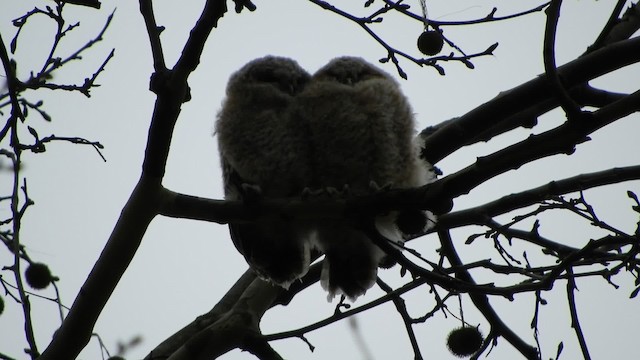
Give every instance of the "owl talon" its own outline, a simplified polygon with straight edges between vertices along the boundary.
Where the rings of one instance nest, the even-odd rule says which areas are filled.
[[[242,193],[242,200],[249,203],[257,201],[263,197],[261,186],[247,183],[241,183]]]
[[[312,189],[308,187],[305,187],[302,191],[300,195],[302,199],[303,200],[307,200],[314,197],[318,197],[324,194],[326,190],[322,189]]]
[[[341,192],[334,187],[326,187],[324,190],[328,196],[329,195],[331,197],[335,197],[340,196]]]
[[[385,192],[391,190],[392,186],[392,183],[387,183],[382,186],[378,185],[374,180],[370,181],[369,186],[370,190],[375,193],[381,192]]]
[[[300,196],[302,200],[308,200],[311,196],[312,198],[313,192],[310,188],[306,187],[302,190]]]

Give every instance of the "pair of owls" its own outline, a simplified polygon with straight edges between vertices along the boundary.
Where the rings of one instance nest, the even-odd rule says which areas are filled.
[[[425,162],[419,159],[419,150],[414,144],[414,121],[411,107],[392,76],[359,58],[351,57],[336,58],[311,75],[290,58],[267,56],[250,62],[231,76],[216,124],[224,181],[225,199],[240,200],[259,189],[261,196],[272,198],[299,197],[304,191],[348,188],[352,195],[365,195],[378,191],[375,185],[396,188],[418,187],[429,182],[433,176]],[[229,228],[235,246],[258,275],[262,278],[286,288],[306,273],[314,254],[318,251],[325,255],[321,278],[321,285],[329,291],[329,298],[341,293],[353,299],[361,295],[375,283],[378,267],[385,254],[349,219],[319,219],[312,221],[285,218],[280,213],[274,213],[251,223],[230,223]],[[397,212],[378,215],[375,221],[377,230],[392,241],[402,242],[404,237],[395,224]]]

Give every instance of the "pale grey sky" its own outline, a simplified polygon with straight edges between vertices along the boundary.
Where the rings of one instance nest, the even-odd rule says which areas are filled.
[[[136,1],[105,1],[100,11],[68,6],[68,22],[81,21],[81,28],[68,35],[68,52],[98,31],[111,10],[117,7],[115,19],[103,42],[87,53],[83,62],[70,65],[53,79],[60,82],[83,83],[113,47],[117,53],[97,82],[103,86],[93,90],[91,100],[77,94],[41,92],[45,107],[55,120],[50,125],[33,116],[28,119],[41,135],[78,136],[104,144],[105,164],[92,148],[64,143],[50,144],[44,154],[24,156],[30,195],[36,203],[25,216],[22,239],[33,259],[47,263],[58,277],[63,303],[70,305],[102,249],[125,202],[138,179],[154,97],[147,89],[152,67],[146,32]],[[173,191],[221,199],[222,191],[213,124],[229,75],[249,60],[268,54],[290,56],[312,72],[339,55],[357,55],[375,63],[387,52],[357,26],[306,1],[283,0],[270,2],[256,0],[257,12],[227,13],[210,37],[199,67],[190,80],[192,100],[185,104],[175,132],[164,185]],[[211,307],[248,267],[229,239],[225,225],[158,217],[151,225],[136,256],[99,319],[95,330],[109,348],[138,334],[145,341],[126,358],[143,358],[156,344]],[[545,13],[539,13],[499,23],[445,29],[447,35],[468,53],[480,51],[497,41],[500,45],[493,55],[474,60],[475,71],[457,63],[443,63],[448,76],[400,60],[410,80],[399,80],[412,103],[420,129],[464,113],[544,71],[541,55]],[[639,119],[637,114],[593,135],[593,141],[579,146],[575,156],[558,156],[503,175],[456,201],[456,210],[554,180],[617,166],[637,164]],[[626,274],[613,279],[625,289],[615,291],[601,279],[578,281],[577,304],[593,358],[630,359],[637,348],[633,327],[640,319],[636,300],[627,299],[634,280]],[[565,0],[558,36],[558,65],[579,56],[597,35],[613,6],[612,2]],[[390,303],[356,317],[361,332],[375,359],[409,359],[414,357],[400,318]],[[306,335],[316,349],[312,354],[298,338],[271,343],[287,359],[362,359],[346,320]],[[542,358],[554,357],[558,342],[564,341],[563,359],[578,358],[579,352],[567,310],[563,282],[542,296],[550,303],[540,311]],[[290,306],[271,309],[261,322],[264,334],[293,329],[331,315],[336,305],[327,303],[325,293],[317,285],[298,295]],[[189,31],[201,11],[203,1],[155,1],[157,22],[167,28],[162,36],[167,64],[172,64],[179,55]],[[496,5],[498,16],[524,10],[543,2],[517,1],[439,1],[428,1],[430,17],[442,20],[481,19]],[[625,190],[640,192],[639,181],[587,192],[588,199],[602,211],[602,218],[626,231],[633,231],[635,221]],[[444,346],[447,333],[460,322],[441,313],[415,329],[425,359],[453,359]],[[33,19],[21,39],[17,58],[21,77],[42,60],[49,40],[44,29],[54,29],[43,19]],[[418,57],[415,41],[422,29],[419,23],[395,15],[374,28],[395,47]],[[0,352],[21,357],[24,346],[20,309],[7,297],[5,312],[0,318]],[[533,314],[533,296],[520,294],[513,303],[491,299],[503,319],[533,345],[529,324]],[[491,142],[465,149],[438,164],[446,175],[475,161],[476,157],[528,136],[529,132],[520,130]],[[540,230],[576,246],[598,235],[582,231],[586,224],[546,216]],[[32,297],[36,334],[42,351],[59,323],[55,304]],[[13,35],[12,19],[44,1],[4,0],[0,14],[0,31],[6,43]],[[596,83],[617,91],[635,91],[640,78],[638,65]],[[406,296],[411,315],[420,316],[433,308],[434,301],[424,288]],[[497,256],[490,244],[477,243],[460,251],[465,261]],[[488,333],[488,325],[464,296],[465,319]],[[426,237],[411,244],[429,259],[435,259],[436,237]],[[561,112],[546,115],[532,132],[538,133],[562,122]],[[514,359],[514,350],[502,339],[489,359]],[[335,1],[335,5],[363,15],[373,12],[362,8],[363,1]],[[80,357],[86,360],[100,359],[98,343],[93,340]],[[397,268],[380,273],[383,279],[394,284],[401,284]],[[252,358],[249,354],[234,351],[222,357],[227,360]],[[374,299],[382,293],[374,288],[355,305]],[[456,244],[461,247],[469,232],[454,232]],[[10,186],[8,176],[0,176],[2,192]],[[0,264],[11,264],[6,252],[0,252]],[[397,77],[393,64],[379,65]],[[8,208],[1,207],[0,218],[8,216]],[[419,0],[405,1],[418,10]],[[53,297],[52,288],[38,293]]]

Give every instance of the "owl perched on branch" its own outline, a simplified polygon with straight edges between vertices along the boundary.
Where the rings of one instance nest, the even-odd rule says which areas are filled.
[[[360,58],[342,57],[333,60],[316,72],[294,103],[295,117],[308,126],[309,142],[312,149],[310,161],[314,175],[314,187],[342,189],[346,185],[352,195],[365,195],[375,193],[379,187],[406,188],[424,185],[431,179],[426,166],[418,157],[418,149],[412,144],[415,132],[412,109],[395,80],[388,74]],[[361,295],[374,284],[378,267],[385,254],[365,234],[362,229],[354,228],[353,219],[338,220],[319,220],[317,225],[318,245],[325,257],[321,283],[330,295],[341,293],[353,298]],[[398,229],[395,222],[397,216],[396,212],[389,214],[380,214],[375,220],[378,231],[392,241],[403,242],[403,235]]]
[[[404,188],[424,185],[434,177],[425,163],[418,158],[418,150],[414,145],[414,120],[410,105],[393,78],[360,58],[344,57],[335,59],[310,76],[291,59],[266,57],[250,62],[231,77],[227,89],[227,96],[216,125],[219,141],[227,199],[241,199],[258,189],[263,197],[283,197],[298,196],[306,189],[344,196],[373,194],[383,187]],[[307,272],[312,251],[316,249],[325,254],[321,283],[331,296],[341,293],[353,299],[365,293],[375,282],[378,267],[385,255],[360,228],[355,218],[336,219],[321,219],[303,222],[274,214],[255,223],[229,224],[234,244],[260,276],[285,287]],[[397,212],[378,215],[374,220],[378,231],[387,238],[398,243],[405,241],[396,224]],[[432,222],[432,214],[425,214]]]
[[[308,159],[308,141],[304,127],[290,115],[292,102],[310,79],[310,75],[293,60],[285,58],[268,56],[251,61],[231,76],[226,91],[226,96],[216,124],[224,181],[225,198],[231,200],[245,199],[257,190],[262,196],[276,198],[298,196],[311,180],[311,169]],[[231,236],[235,246],[259,276],[286,287],[293,281],[306,273],[310,260],[310,227],[273,214],[272,217],[262,219],[255,223],[229,223]]]

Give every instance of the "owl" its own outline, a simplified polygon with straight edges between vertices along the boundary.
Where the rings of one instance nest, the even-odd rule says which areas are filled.
[[[333,60],[317,71],[293,103],[293,118],[307,127],[308,146],[311,150],[309,160],[312,176],[311,187],[322,189],[347,189],[350,195],[365,195],[377,192],[380,187],[404,188],[424,185],[432,179],[433,175],[419,158],[419,153],[414,141],[415,134],[413,113],[407,99],[401,91],[398,83],[388,74],[360,58],[352,57],[341,57]],[[320,220],[315,224],[317,235],[317,247],[326,255],[320,283],[329,293],[329,298],[339,293],[356,299],[375,283],[378,268],[385,255],[358,226],[348,219],[335,220]],[[377,230],[390,240],[400,243],[404,241],[404,236],[396,226],[397,212],[379,215],[375,220]]]
[[[273,198],[294,197],[304,194],[330,194],[334,196],[368,195],[387,187],[400,188],[420,186],[430,181],[431,175],[419,157],[414,142],[414,121],[411,107],[392,76],[359,58],[345,57],[334,59],[311,76],[291,59],[269,56],[250,62],[230,77],[223,105],[216,122],[226,199],[250,201],[255,195]],[[285,288],[307,272],[311,260],[319,251],[325,255],[320,283],[329,293],[329,298],[341,293],[354,300],[372,286],[385,255],[372,241],[353,218],[304,220],[285,218],[279,212],[260,217],[256,222],[230,223],[229,228],[235,246],[260,277]],[[377,230],[385,237],[397,243],[404,242],[404,235],[397,227],[398,212],[377,215],[374,220]]]
[[[249,62],[230,77],[226,91],[226,97],[217,118],[215,129],[218,139],[224,182],[225,199],[237,200],[260,196],[275,198],[292,197],[300,194],[311,181],[312,170],[308,160],[309,148],[305,129],[291,114],[291,104],[309,81],[310,75],[293,60],[281,57],[267,56]],[[236,248],[260,277],[286,288],[296,279],[304,275],[308,269],[311,249],[309,240],[312,230],[310,226],[274,213],[252,223],[229,223],[230,235]]]

